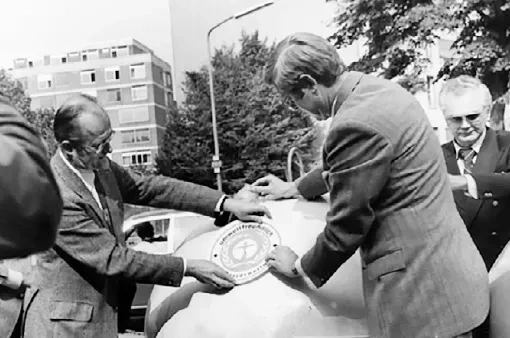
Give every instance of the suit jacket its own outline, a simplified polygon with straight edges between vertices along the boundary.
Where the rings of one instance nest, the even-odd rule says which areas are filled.
[[[58,153],[52,160],[52,166],[61,188],[64,201],[64,208],[55,246],[48,251],[40,255],[34,279],[40,289],[27,300],[27,308],[25,332],[26,337],[82,337],[118,337],[117,316],[119,281],[128,279],[132,282],[179,286],[184,273],[182,259],[171,255],[153,255],[126,248],[122,231],[123,213],[123,203],[178,209],[213,216],[215,207],[222,194],[215,190],[189,183],[160,176],[144,177],[127,171],[115,163],[109,161],[109,168],[99,171],[98,176],[104,191],[108,214],[101,209],[80,179],[63,161]]]
[[[62,202],[58,187],[50,168],[45,148],[36,132],[6,100],[0,95],[0,211],[0,259],[16,257],[23,257],[33,253],[48,249],[54,242],[62,208]]]
[[[461,191],[454,191],[454,197],[457,208],[483,258],[488,270],[492,267],[496,259],[510,239],[510,227],[508,226],[510,218],[510,132],[487,129],[486,135],[476,161],[472,175],[477,185],[478,199],[469,198]],[[453,141],[442,146],[449,174],[460,175]]]
[[[326,217],[326,228],[318,237],[315,245],[301,258],[301,265],[314,284],[320,288],[334,273],[360,246],[363,265],[363,285],[368,314],[370,337],[405,338],[453,337],[471,330],[483,322],[489,311],[488,278],[484,263],[455,207],[439,142],[421,106],[411,94],[392,82],[352,71],[342,83],[338,93],[338,101],[341,105],[334,115],[329,133],[324,144],[322,177],[330,192],[330,209]]]

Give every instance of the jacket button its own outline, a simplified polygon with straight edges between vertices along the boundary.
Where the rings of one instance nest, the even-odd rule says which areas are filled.
[[[492,232],[491,234],[492,236],[496,236],[497,234],[497,232]]]
[[[497,207],[499,204],[500,203],[496,200],[492,202],[492,205],[495,207]]]
[[[493,196],[492,193],[488,192],[487,192],[483,195],[486,197],[492,197]]]

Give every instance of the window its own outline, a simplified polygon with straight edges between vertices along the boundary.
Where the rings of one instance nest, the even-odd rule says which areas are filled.
[[[120,109],[118,113],[119,123],[123,124],[128,123],[141,122],[145,122],[149,121],[149,112],[147,107],[142,108],[138,107],[136,108],[124,108]]]
[[[141,129],[131,130],[121,131],[121,143],[124,144],[128,144],[145,143],[150,142],[150,132],[148,128],[143,128],[145,129]]]
[[[82,84],[89,84],[94,83],[96,82],[95,71],[91,70],[87,70],[89,71],[83,71],[80,73],[81,81]]]
[[[67,57],[61,57],[61,63],[63,64],[67,63]]]
[[[173,102],[173,97],[172,92],[165,92],[165,102],[167,107],[171,107]]]
[[[38,75],[37,82],[38,80],[38,88],[41,89],[47,89],[52,88],[53,83],[52,82],[52,75]]]
[[[117,56],[117,51],[116,49],[112,49],[111,53],[111,57],[114,58],[118,57]]]
[[[82,61],[85,61],[97,59],[99,58],[99,50],[95,49],[90,50],[82,51]]]
[[[172,87],[172,83],[171,74],[168,72],[163,72],[163,78],[164,86],[167,87]]]
[[[119,80],[120,78],[120,69],[117,67],[112,67],[108,68],[105,68],[105,81],[109,82]]]
[[[142,85],[140,86],[133,86],[131,89],[132,100],[135,101],[139,101],[146,100],[148,96],[147,90],[147,86],[146,85]]]
[[[28,64],[28,65],[31,69],[33,66],[33,61],[29,61]]]
[[[144,152],[128,153],[122,154],[123,161],[123,165],[125,166],[140,165],[147,165],[152,164],[152,158],[151,153],[150,151],[146,151]]]
[[[110,102],[120,102],[121,100],[121,90],[119,89],[108,89],[107,92],[107,101]]]
[[[137,64],[135,65],[131,65],[130,68],[130,75],[131,79],[142,79],[146,77],[145,65],[143,64]]]

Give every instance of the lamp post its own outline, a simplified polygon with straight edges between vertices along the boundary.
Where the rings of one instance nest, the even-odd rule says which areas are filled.
[[[217,128],[215,104],[213,77],[212,60],[210,44],[210,37],[212,32],[221,25],[231,20],[235,20],[245,16],[268,6],[272,5],[275,1],[268,1],[252,7],[231,16],[218,23],[209,30],[207,36],[207,46],[209,63],[208,64],[211,107],[213,133],[214,147],[214,155],[212,161],[212,167],[217,176],[217,187],[220,192],[222,188],[221,169],[222,163],[220,160]]]

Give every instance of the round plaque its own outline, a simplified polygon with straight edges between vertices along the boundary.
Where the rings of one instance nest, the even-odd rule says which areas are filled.
[[[223,268],[234,277],[236,284],[243,284],[253,280],[265,273],[268,269],[265,259],[267,255],[273,248],[281,243],[280,235],[274,227],[266,223],[246,222],[234,221],[220,236],[213,246],[211,254],[211,261],[217,264]]]

